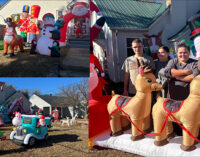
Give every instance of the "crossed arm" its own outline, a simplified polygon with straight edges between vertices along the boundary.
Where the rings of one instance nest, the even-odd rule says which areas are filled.
[[[172,78],[176,78],[178,80],[186,82],[191,82],[193,79],[194,78],[193,73],[191,70],[183,70],[171,69],[171,76]]]

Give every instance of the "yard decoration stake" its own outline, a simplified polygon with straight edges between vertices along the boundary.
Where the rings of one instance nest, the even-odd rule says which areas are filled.
[[[162,89],[162,85],[156,82],[156,79],[154,75],[150,70],[141,68],[140,70],[140,74],[137,76],[135,84],[136,86],[136,94],[133,98],[119,95],[114,95],[108,104],[107,109],[110,116],[111,136],[116,136],[120,135],[126,130],[129,128],[129,122],[126,118],[130,117],[130,118],[132,125],[132,134],[131,138],[133,141],[142,139],[144,136],[140,130],[144,131],[145,132],[149,132],[150,127],[150,123],[149,119],[151,108],[151,99],[152,95],[151,92],[154,91],[158,91]],[[145,71],[149,71],[148,73]]]
[[[153,111],[154,131],[155,133],[160,132],[162,126],[165,120],[166,116],[169,116],[167,120],[166,126],[161,134],[157,135],[156,135],[154,144],[158,146],[162,146],[168,143],[167,138],[167,134],[169,135],[173,132],[172,121],[175,122],[180,123],[181,126],[183,130],[183,139],[181,147],[182,150],[187,151],[191,151],[195,149],[194,140],[200,142],[200,140],[196,139],[198,135],[199,126],[200,122],[200,89],[199,91],[200,85],[200,75],[198,75],[198,76],[194,78],[190,84],[190,94],[184,101],[180,102],[181,101],[170,100],[166,98],[158,97],[157,101],[153,107]],[[171,102],[172,104],[169,103]]]

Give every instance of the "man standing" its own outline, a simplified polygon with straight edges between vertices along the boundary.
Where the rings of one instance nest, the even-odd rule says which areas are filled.
[[[177,51],[177,56],[178,58],[171,59],[168,63],[165,69],[165,75],[170,79],[169,84],[169,94],[171,99],[178,100],[182,101],[183,100],[187,98],[189,94],[189,89],[190,83],[193,79],[195,77],[199,74],[198,65],[197,66],[197,61],[189,58],[190,53],[190,49],[189,46],[184,43],[180,43],[178,46]],[[182,129],[175,123],[173,123],[174,127],[174,131],[175,131],[177,135],[181,136],[182,134]]]
[[[184,43],[180,43],[178,46],[177,58],[175,58],[169,61],[165,69],[165,73],[166,77],[170,78],[169,85],[169,90],[170,98],[176,100],[183,100],[187,98],[189,94],[189,87],[190,83],[193,79],[195,77],[199,74],[198,65],[197,66],[197,61],[189,58],[190,53],[190,49],[189,46]]]
[[[123,95],[128,96],[133,96],[136,94],[135,83],[136,78],[139,73],[139,63],[143,62],[146,65],[150,66],[153,71],[155,68],[155,66],[152,58],[149,56],[144,55],[143,51],[144,47],[141,40],[140,39],[136,39],[132,41],[132,48],[135,54],[135,55],[128,57],[124,62],[122,68],[125,72],[124,79],[124,90]]]

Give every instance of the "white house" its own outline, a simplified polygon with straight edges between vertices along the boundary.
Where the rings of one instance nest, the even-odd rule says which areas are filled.
[[[102,13],[105,18],[106,22],[103,28],[103,32],[106,37],[99,39],[97,38],[94,43],[94,54],[99,58],[102,63],[106,61],[107,70],[110,79],[115,82],[122,82],[124,74],[121,68],[124,61],[127,57],[131,50],[131,41],[135,38],[140,38],[143,42],[146,47],[147,45],[147,40],[143,34],[156,35],[161,31],[163,31],[161,38],[163,44],[167,46],[176,50],[176,45],[180,40],[184,39],[188,39],[191,32],[189,28],[185,31],[180,34],[179,32],[185,27],[189,18],[197,13],[200,9],[200,0],[171,0],[171,5],[168,6],[164,3],[146,2],[142,1],[130,0],[123,1],[109,0],[94,0],[94,1]],[[93,13],[91,19],[91,24],[96,23],[95,22],[98,17]],[[101,60],[104,58],[104,61]]]
[[[39,5],[41,7],[40,12],[38,19],[38,20],[42,20],[43,15],[47,13],[52,13],[56,19],[62,15],[64,15],[71,10],[67,9],[71,7],[69,6],[75,3],[73,2],[79,2],[79,1],[88,3],[88,0],[75,0],[77,1],[69,0],[8,0],[0,9],[0,25],[5,25],[4,19],[11,16],[13,14],[20,14],[22,13],[22,9],[24,5],[28,5],[31,8],[31,6],[35,5]],[[89,19],[85,18],[83,24],[82,28],[85,36],[89,36]],[[75,20],[76,19],[73,19],[69,22],[68,27],[68,34],[72,36],[73,37],[74,36],[75,28],[74,24]],[[31,11],[32,10],[30,8],[29,15]],[[70,37],[69,35],[68,38]]]
[[[56,106],[59,111],[60,111],[60,116],[64,118],[68,117],[72,118],[77,112],[78,114],[78,116],[82,117],[83,113],[79,112],[80,111],[75,108],[77,107],[72,105],[74,104],[69,104],[67,101],[66,97],[55,96],[49,95],[39,95],[33,94],[29,99],[30,103],[31,101],[31,106],[35,108],[35,110],[39,109],[39,108],[43,110],[45,116],[51,116],[53,111]]]

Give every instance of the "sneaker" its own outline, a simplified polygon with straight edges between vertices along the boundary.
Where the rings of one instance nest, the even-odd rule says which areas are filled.
[[[15,56],[14,53],[10,53],[10,57],[11,57]]]
[[[3,56],[6,56],[7,54],[8,53],[3,53]]]

